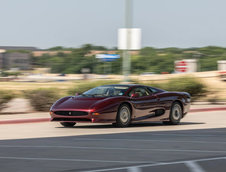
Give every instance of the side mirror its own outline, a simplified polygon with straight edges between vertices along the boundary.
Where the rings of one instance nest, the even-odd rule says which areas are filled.
[[[139,94],[137,93],[135,93],[131,95],[131,98],[138,98],[139,96]]]

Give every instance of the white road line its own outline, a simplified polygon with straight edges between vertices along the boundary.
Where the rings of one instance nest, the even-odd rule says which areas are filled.
[[[13,146],[9,145],[0,145],[0,148],[45,148],[52,149],[50,148],[68,149],[80,149],[103,150],[118,150],[135,151],[150,151],[167,152],[184,152],[201,153],[226,153],[226,151],[224,150],[207,150],[189,149],[157,149],[149,148],[151,149],[138,148],[134,148],[116,147],[117,148],[111,147],[89,147],[71,146],[37,146],[21,145],[17,145]]]
[[[113,168],[109,168],[96,170],[84,171],[82,172],[101,172],[108,171],[121,170],[131,168],[137,168],[150,167],[159,166],[168,165],[181,164],[192,161],[193,162],[211,161],[218,160],[226,159],[226,157],[215,157],[217,158],[213,158],[199,159],[194,160],[182,161],[169,162],[163,163],[147,164],[142,165],[130,166],[125,167]]]
[[[144,163],[153,163],[149,161],[150,162],[140,161],[120,161],[104,160],[95,160],[79,159],[65,159],[49,158],[42,158],[26,157],[0,157],[0,159],[4,159],[19,160],[29,160],[44,161],[61,161],[82,162],[97,162],[101,163],[105,162],[112,163],[116,163],[129,164]]]
[[[226,142],[222,142],[210,141],[198,141],[182,140],[158,140],[154,139],[156,140],[150,139],[107,139],[109,138],[103,139],[93,139],[87,138],[84,138],[80,139],[72,139],[75,141],[126,141],[141,142],[161,142],[165,143],[170,142],[187,143],[198,143],[209,144],[207,143],[212,144],[226,144]]]
[[[226,157],[215,157],[217,158],[212,158],[200,159],[192,160],[190,161],[198,162],[207,161],[211,161],[223,159],[226,159]]]
[[[142,169],[137,167],[131,167],[130,169],[129,167],[127,171],[130,172],[142,172]]]
[[[158,133],[160,134],[149,134],[152,136],[165,136],[163,135],[170,136],[177,136],[190,137],[188,136],[195,137],[212,137],[212,136],[216,137],[216,135],[204,135],[206,134],[199,135],[194,133],[196,132],[192,133],[187,133],[175,134],[177,133],[173,134],[175,133],[168,134],[170,133],[162,134]]]
[[[205,172],[203,168],[196,162],[192,161],[187,161],[186,163],[185,161],[185,165],[189,168],[191,172]]]

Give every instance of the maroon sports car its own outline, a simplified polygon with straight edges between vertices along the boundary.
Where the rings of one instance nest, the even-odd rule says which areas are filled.
[[[54,103],[50,110],[51,121],[55,121],[60,122],[63,126],[68,127],[72,127],[78,122],[105,123],[111,123],[116,126],[121,127],[127,127],[131,122],[144,121],[161,121],[166,124],[179,124],[180,120],[186,115],[189,110],[190,106],[190,94],[185,92],[170,92],[160,89],[152,87],[141,85],[104,85],[89,90],[80,95],[76,96],[71,96],[65,97],[60,99]]]

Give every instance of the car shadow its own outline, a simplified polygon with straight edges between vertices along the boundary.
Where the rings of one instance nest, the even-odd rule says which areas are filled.
[[[70,128],[79,128],[83,129],[81,128],[88,129],[101,129],[114,128],[118,128],[116,127],[111,124],[88,124],[86,125],[80,125],[72,127]],[[154,126],[152,127],[161,126],[178,126],[176,125],[168,125],[164,124],[161,122],[141,122],[137,123],[133,123],[128,126],[128,128],[143,127],[147,127]],[[184,125],[199,125],[204,124],[206,123],[200,122],[181,122],[179,125],[179,126]],[[58,126],[60,127],[55,127],[58,128],[66,128],[62,126]]]

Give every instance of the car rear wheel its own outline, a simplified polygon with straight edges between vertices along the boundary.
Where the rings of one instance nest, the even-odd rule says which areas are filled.
[[[176,102],[175,104],[174,102],[171,108],[169,119],[169,121],[165,121],[162,123],[166,124],[175,125],[179,124],[183,114],[183,112],[182,108],[180,104]]]
[[[129,125],[131,121],[131,110],[129,106],[125,104],[121,106],[120,107],[117,114],[116,124],[114,124],[118,127],[125,127],[129,126]]]
[[[69,128],[73,127],[76,123],[74,122],[60,122],[61,125],[65,127]]]

